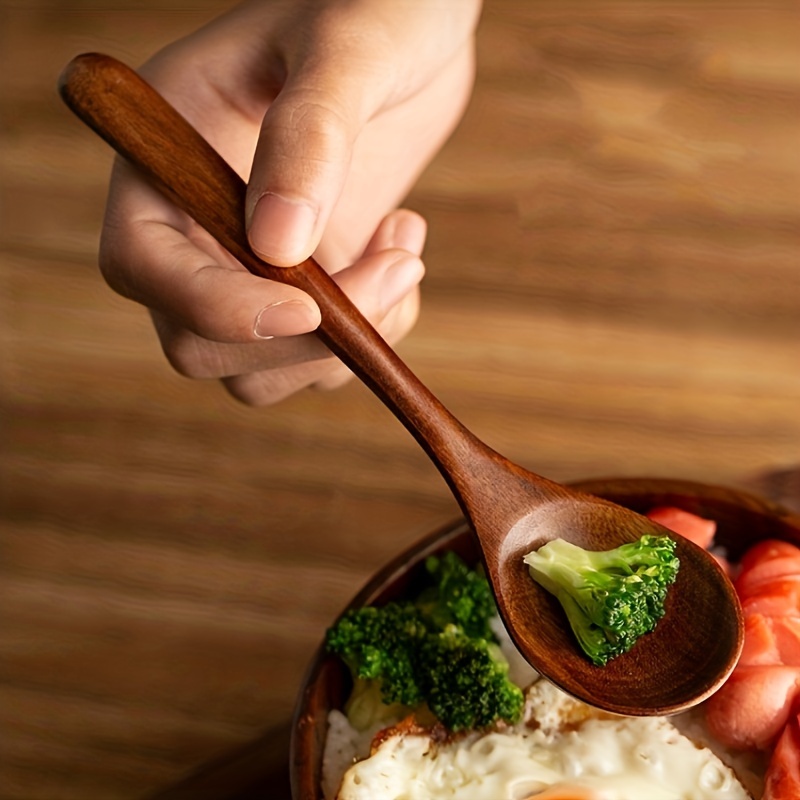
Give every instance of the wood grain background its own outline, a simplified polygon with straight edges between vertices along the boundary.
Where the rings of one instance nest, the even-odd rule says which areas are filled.
[[[111,153],[61,107],[54,88],[60,68],[77,52],[101,49],[136,65],[161,45],[195,28],[227,5],[210,0],[1,0],[0,5],[2,236],[0,243],[0,527],[0,796],[4,800],[111,800],[149,796],[288,719],[306,662],[328,623],[371,572],[399,549],[458,513],[441,479],[399,424],[358,384],[332,394],[304,393],[275,408],[257,411],[237,404],[216,384],[187,381],[170,372],[144,310],[112,294],[98,274],[95,255]],[[399,352],[449,407],[489,444],[526,466],[559,481],[609,475],[674,476],[790,494],[790,475],[800,460],[800,13],[795,2],[574,2],[562,0],[488,0],[479,35],[479,83],[464,123],[408,199],[431,222],[422,319]]]

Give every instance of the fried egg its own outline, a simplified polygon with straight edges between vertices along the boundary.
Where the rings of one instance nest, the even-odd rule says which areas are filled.
[[[603,715],[566,696],[545,680],[539,680],[527,691],[525,720],[518,725],[481,733],[475,732],[438,741],[432,732],[403,726],[377,737],[370,756],[354,763],[345,773],[335,797],[344,800],[570,800],[751,800],[732,770],[711,751],[687,738],[666,718],[632,718]]]

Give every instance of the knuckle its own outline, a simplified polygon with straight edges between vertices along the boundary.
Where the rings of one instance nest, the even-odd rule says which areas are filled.
[[[130,269],[132,244],[132,227],[129,214],[125,212],[126,205],[115,185],[115,180],[119,165],[115,164],[114,172],[105,210],[98,249],[98,263],[102,277],[113,291],[130,299],[137,299],[135,289],[132,283],[132,277],[136,270]]]
[[[192,356],[184,347],[179,346],[175,347],[165,347],[164,351],[166,358],[172,369],[180,375],[187,378],[200,380],[214,377],[209,370],[205,368],[203,364]]]
[[[285,115],[280,121],[276,120],[276,124],[281,128],[293,131],[297,136],[284,141],[291,149],[283,155],[290,155],[298,142],[302,142],[302,160],[324,163],[338,162],[342,157],[342,153],[350,150],[353,124],[346,110],[335,106],[322,97],[318,98],[312,95],[299,98],[288,107]]]
[[[417,286],[386,314],[378,326],[378,330],[390,344],[395,344],[406,336],[413,328],[418,320],[420,309],[420,293]]]
[[[109,287],[118,294],[129,299],[135,299],[136,295],[135,287],[131,284],[125,264],[125,260],[122,254],[122,248],[118,247],[113,232],[104,229],[100,242],[98,253],[98,264],[101,275]]]
[[[246,405],[253,407],[265,407],[274,405],[290,395],[299,388],[288,383],[282,370],[277,371],[261,372],[227,378],[222,381],[225,388],[233,397]]]
[[[180,355],[172,351],[164,351],[168,362],[174,371],[183,377],[195,380],[206,379],[212,377],[206,371],[202,369],[194,362],[182,359]]]
[[[219,376],[219,365],[214,363],[208,352],[204,352],[201,339],[187,330],[177,328],[168,322],[156,320],[156,328],[165,357],[173,370],[182,376],[193,379],[205,379]]]
[[[322,98],[307,97],[300,102],[292,109],[291,120],[292,126],[300,132],[305,133],[329,135],[333,132],[341,130],[346,127],[348,121],[342,109],[336,107]]]
[[[101,237],[98,250],[98,264],[101,275],[109,287],[115,292],[125,298],[144,305],[148,305],[148,294],[146,290],[146,283],[142,276],[141,259],[131,252],[136,249],[132,246],[130,235],[116,232],[104,228]]]

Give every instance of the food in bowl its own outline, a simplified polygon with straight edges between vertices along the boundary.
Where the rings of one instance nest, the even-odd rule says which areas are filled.
[[[509,666],[491,624],[498,616],[487,578],[467,566],[454,552],[447,552],[441,557],[430,555],[425,561],[427,585],[412,597],[383,605],[349,609],[328,632],[325,645],[348,665],[354,684],[345,707],[348,720],[360,731],[412,714],[418,719],[430,718],[452,732],[486,727],[498,721],[513,722],[520,718],[523,704],[523,691],[509,677]]]
[[[443,797],[476,800],[672,800],[750,800],[751,796],[732,768],[709,748],[684,734],[666,718],[620,717],[598,712],[564,694],[545,679],[537,679],[527,689],[524,721],[512,726],[501,726],[449,737],[435,728],[417,727],[407,721],[380,732],[371,745],[370,755],[348,767],[339,781],[332,756],[343,755],[339,745],[344,720],[333,718],[328,741],[329,757],[326,761],[326,797],[342,800],[438,800]]]
[[[463,784],[470,775],[487,783],[487,763],[520,765],[524,748],[534,754],[539,768],[553,758],[565,774],[555,783],[540,772],[513,786],[513,794],[492,793],[491,797],[549,798],[686,797],[761,797],[763,775],[770,753],[788,750],[790,759],[782,758],[783,766],[797,764],[797,749],[791,750],[794,721],[789,714],[777,748],[759,752],[733,751],[712,740],[701,709],[667,720],[629,719],[604,716],[563,695],[545,681],[534,681],[526,693],[524,717],[516,723],[499,723],[488,731],[467,731],[454,736],[408,719],[385,729],[375,740],[372,765],[386,778],[387,766],[423,753],[436,754],[438,758],[420,762],[440,786],[462,781],[461,791],[446,795],[424,790],[415,795],[407,771],[397,793],[382,795],[373,783],[364,794],[352,797],[482,797],[475,788],[465,789]],[[800,543],[800,520],[745,494],[680,482],[624,481],[579,487],[643,512],[657,505],[681,507],[719,523],[718,543],[734,561],[757,540],[771,537]],[[349,686],[339,664],[324,655],[315,662],[298,709],[293,779],[297,798],[318,798],[323,745],[328,718],[340,721]],[[384,569],[353,604],[382,603],[406,595],[413,587],[427,555],[455,548],[467,559],[477,559],[467,529],[455,530],[434,536]],[[654,765],[683,764],[662,774],[689,781],[690,788],[675,786],[670,795],[668,783],[652,772],[648,784],[626,791],[620,778],[619,785],[603,786],[585,779],[595,773],[629,770],[624,757],[609,768],[615,752],[627,757],[626,738],[651,742],[644,755]],[[351,773],[353,787],[342,785],[341,789],[361,788],[368,779],[369,758]],[[594,731],[603,731],[604,744],[575,752],[569,749],[580,741],[591,743]],[[765,797],[786,799],[800,795],[782,792],[778,782],[768,783]],[[668,753],[684,752],[688,755],[671,762]],[[525,740],[514,743],[510,735],[519,733]],[[702,750],[697,745],[711,745],[711,750]],[[503,754],[514,756],[504,762]]]
[[[327,634],[328,647],[347,662],[355,683],[343,712],[331,711],[323,769],[323,784],[328,800],[433,800],[456,797],[483,800],[559,797],[586,800],[679,800],[750,800],[734,771],[707,747],[699,747],[665,718],[629,718],[599,713],[519,665],[520,659],[497,617],[488,583],[478,570],[471,570],[453,552],[427,557],[425,564],[431,583],[412,599],[349,610]]]

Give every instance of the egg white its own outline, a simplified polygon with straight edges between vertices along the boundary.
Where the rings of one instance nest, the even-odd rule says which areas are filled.
[[[542,679],[528,691],[525,721],[513,727],[484,733],[472,733],[440,743],[424,733],[399,732],[384,739],[368,757],[350,766],[340,784],[336,800],[529,800],[544,792],[543,798],[580,798],[584,800],[749,800],[750,796],[733,773],[710,749],[699,746],[678,731],[667,718],[634,718],[598,716]]]

